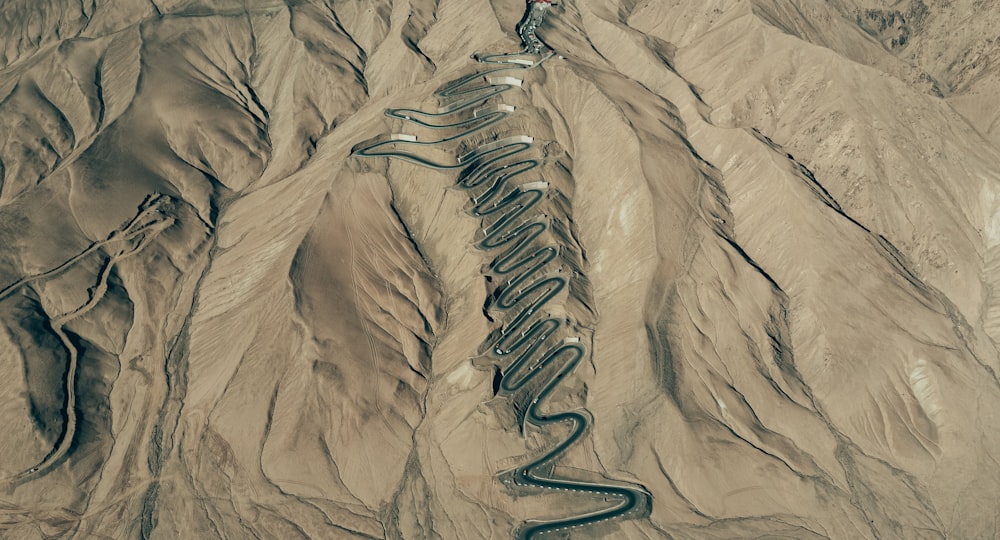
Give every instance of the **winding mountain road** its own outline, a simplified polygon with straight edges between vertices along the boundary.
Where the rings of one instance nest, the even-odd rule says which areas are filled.
[[[142,251],[161,233],[174,224],[174,218],[160,215],[161,206],[168,200],[160,195],[145,202],[138,214],[123,227],[114,231],[104,240],[96,242],[70,259],[48,271],[24,278],[0,290],[0,301],[21,287],[33,282],[57,276],[87,256],[110,244],[118,244],[104,262],[96,283],[84,304],[68,312],[50,317],[49,325],[52,331],[59,339],[67,353],[67,366],[63,379],[64,400],[63,405],[64,422],[60,433],[49,452],[33,467],[0,480],[0,485],[14,486],[48,473],[59,465],[68,454],[73,446],[78,424],[76,377],[80,353],[65,330],[65,325],[87,314],[103,299],[107,291],[112,270],[117,263]]]
[[[387,109],[386,116],[422,127],[451,133],[436,140],[423,141],[412,135],[396,134],[370,140],[353,147],[354,156],[394,158],[438,170],[462,170],[457,183],[462,189],[485,192],[473,197],[471,216],[492,221],[476,245],[483,251],[502,250],[489,269],[502,282],[489,307],[504,312],[521,309],[503,328],[490,353],[501,363],[510,362],[501,377],[498,394],[512,396],[544,373],[543,382],[529,387],[537,392],[525,410],[525,421],[541,427],[568,422],[571,427],[570,436],[526,465],[501,475],[507,484],[589,494],[617,501],[606,509],[550,521],[530,521],[519,527],[517,539],[524,539],[617,518],[637,510],[648,510],[652,495],[637,486],[587,482],[545,476],[540,470],[550,465],[586,433],[593,419],[585,410],[551,413],[543,412],[543,404],[566,376],[572,373],[588,352],[577,337],[558,338],[557,333],[563,325],[562,319],[542,317],[545,306],[567,286],[567,272],[549,265],[559,254],[559,246],[548,245],[531,250],[536,240],[549,229],[548,218],[533,209],[545,198],[546,182],[512,185],[511,180],[540,166],[540,161],[523,155],[535,144],[531,136],[512,136],[485,144],[452,160],[437,160],[420,154],[420,150],[458,141],[504,120],[516,109],[510,105],[489,103],[490,99],[522,85],[512,74],[539,66],[555,53],[548,51],[534,33],[549,3],[532,1],[519,29],[525,47],[518,53],[472,56],[476,61],[493,67],[452,80],[435,94],[444,105],[436,113],[412,109]]]

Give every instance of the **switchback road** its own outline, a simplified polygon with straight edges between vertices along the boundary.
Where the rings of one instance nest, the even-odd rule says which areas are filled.
[[[517,314],[503,327],[490,352],[498,364],[505,365],[497,393],[510,396],[525,390],[536,392],[525,411],[525,421],[541,427],[564,423],[570,425],[570,436],[525,465],[501,475],[507,484],[586,494],[614,501],[614,505],[601,510],[548,521],[529,521],[520,527],[516,538],[525,539],[648,511],[652,495],[635,485],[587,482],[551,477],[543,473],[571,446],[586,433],[593,419],[585,410],[551,413],[543,411],[543,403],[588,354],[578,337],[559,337],[563,319],[543,317],[546,305],[566,287],[569,274],[550,265],[559,254],[559,245],[546,245],[532,249],[549,228],[549,220],[535,208],[545,198],[548,187],[546,181],[515,185],[512,180],[540,166],[540,161],[527,156],[535,141],[528,135],[513,136],[486,143],[453,160],[427,157],[425,149],[437,149],[501,122],[516,110],[510,105],[491,103],[491,99],[520,86],[523,82],[512,74],[539,66],[552,56],[534,33],[548,4],[532,2],[519,30],[526,47],[521,52],[472,57],[490,68],[452,80],[435,94],[443,105],[435,113],[403,108],[386,110],[387,117],[447,134],[426,142],[412,135],[396,134],[367,141],[354,147],[353,156],[394,158],[438,170],[461,170],[457,185],[476,194],[469,214],[489,223],[477,245],[480,250],[501,252],[488,269],[502,282],[490,303],[491,309]]]

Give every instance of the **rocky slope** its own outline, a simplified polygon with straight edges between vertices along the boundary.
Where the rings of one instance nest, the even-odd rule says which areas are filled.
[[[568,427],[525,424],[525,402],[495,397],[503,369],[484,369],[480,359],[506,320],[490,308],[500,286],[488,269],[496,254],[474,248],[489,224],[469,216],[470,192],[455,187],[461,172],[351,155],[358,142],[400,131],[433,141],[437,133],[382,114],[391,106],[435,111],[444,84],[485,67],[469,55],[517,51],[522,0],[125,0],[102,2],[11,0],[0,5],[0,265],[0,536],[7,538],[509,538],[524,522],[576,517],[607,505],[600,496],[514,486],[504,477],[562,441]],[[522,86],[488,99],[517,107],[503,123],[425,152],[443,160],[506,136],[532,135],[550,195],[542,208],[574,278],[552,307],[570,321],[589,354],[549,399],[551,410],[586,410],[590,428],[550,469],[558,477],[639,487],[652,497],[648,509],[538,538],[996,538],[1000,478],[1000,190],[1000,44],[992,37],[1000,7],[989,1],[564,0],[549,11],[536,34],[556,55],[520,75]]]

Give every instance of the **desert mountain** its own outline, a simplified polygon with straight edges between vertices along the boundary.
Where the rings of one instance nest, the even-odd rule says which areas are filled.
[[[0,4],[0,497],[0,538],[314,538],[319,539],[678,538],[983,539],[1000,537],[1000,98],[1000,2],[993,0],[564,0],[557,2],[510,0],[3,0]]]

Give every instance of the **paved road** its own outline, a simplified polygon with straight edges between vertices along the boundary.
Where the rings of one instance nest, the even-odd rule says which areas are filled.
[[[543,472],[587,431],[592,419],[584,410],[553,413],[543,412],[543,405],[565,377],[572,373],[588,352],[576,337],[558,338],[563,320],[543,317],[545,306],[565,288],[569,274],[550,265],[559,253],[559,247],[549,245],[531,250],[532,243],[549,229],[547,218],[534,209],[545,197],[545,182],[514,185],[511,180],[538,167],[540,162],[525,155],[535,142],[529,136],[515,136],[487,143],[453,161],[428,158],[424,149],[461,139],[503,120],[515,110],[512,106],[489,104],[488,100],[521,85],[512,74],[538,66],[553,55],[550,51],[542,56],[534,31],[541,18],[529,12],[520,28],[526,49],[519,53],[473,57],[490,68],[453,80],[435,94],[446,104],[435,113],[411,109],[388,109],[385,115],[405,122],[451,134],[424,142],[411,135],[398,134],[367,141],[354,147],[355,156],[395,158],[438,170],[461,170],[457,185],[467,190],[486,190],[474,198],[470,214],[483,220],[494,219],[476,246],[485,251],[501,251],[489,270],[503,281],[490,307],[500,311],[520,310],[504,328],[491,350],[498,363],[509,363],[498,386],[500,395],[511,395],[529,387],[537,392],[525,411],[525,421],[541,427],[562,423],[571,424],[570,436],[528,464],[502,475],[507,483],[539,488],[592,494],[614,503],[606,509],[551,521],[533,521],[523,524],[516,536],[521,540],[617,518],[631,512],[640,513],[650,509],[651,494],[636,486],[586,482],[545,476]]]

